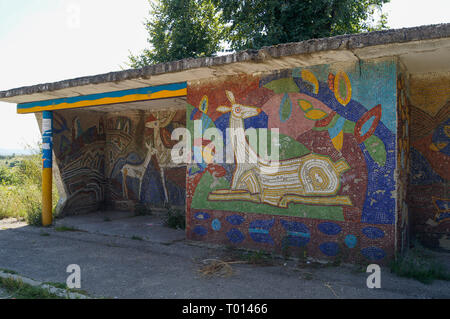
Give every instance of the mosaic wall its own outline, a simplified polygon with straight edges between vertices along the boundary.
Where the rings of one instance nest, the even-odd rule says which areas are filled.
[[[108,180],[107,198],[108,202],[132,201],[145,203],[151,206],[162,207],[169,202],[174,206],[185,206],[185,186],[186,164],[177,165],[172,162],[170,155],[172,148],[176,142],[171,140],[172,131],[177,128],[186,126],[185,111],[180,111],[172,111],[150,112],[138,111],[123,113],[108,113],[106,117],[106,176]]]
[[[53,112],[53,150],[59,170],[66,197],[62,211],[63,214],[80,214],[96,210],[104,200],[104,194],[105,180],[104,175],[105,163],[104,159],[105,141],[105,135],[103,119],[100,115],[95,113],[86,116],[87,112],[79,112],[71,110]]]
[[[100,208],[132,209],[137,201],[153,207],[162,207],[169,202],[175,206],[185,206],[185,189],[186,165],[174,165],[170,159],[170,151],[175,142],[171,140],[171,132],[176,128],[185,126],[185,111],[169,111],[159,112],[133,111],[114,113],[105,113],[77,110],[54,111],[54,151],[67,197],[62,214],[76,214],[94,211]]]
[[[194,152],[198,149],[204,161],[189,165],[187,183],[187,237],[193,239],[281,252],[287,249],[318,257],[340,257],[381,262],[394,253],[396,201],[396,186],[395,182],[397,130],[396,91],[397,71],[395,62],[390,60],[373,63],[364,62],[348,65],[326,65],[288,70],[262,76],[237,76],[209,82],[189,83],[188,90],[187,125],[193,137]],[[272,173],[265,166],[267,155],[248,146],[249,141],[242,135],[231,141],[225,136],[225,129],[230,128],[263,129],[279,128],[280,144],[279,172]],[[209,160],[216,153],[210,142],[216,138],[199,140],[194,134],[195,123],[200,123],[204,132],[209,128],[217,128],[224,133],[223,146],[232,143],[233,163],[219,163]],[[257,159],[258,164],[244,165],[239,161],[244,155]]]
[[[450,76],[441,76],[431,75],[411,79],[409,85],[410,98],[411,120],[410,136],[411,140],[410,155],[410,170],[408,190],[408,203],[411,216],[412,232],[426,245],[432,247],[438,247],[450,250],[450,193],[449,189],[450,171]]]

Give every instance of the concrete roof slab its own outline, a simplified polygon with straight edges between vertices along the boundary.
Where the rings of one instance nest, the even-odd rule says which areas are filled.
[[[0,91],[0,101],[19,103],[31,102],[52,99],[56,97],[68,97],[115,91],[120,90],[203,79],[224,75],[265,72],[300,66],[350,61],[361,59],[372,59],[393,56],[406,56],[405,65],[415,71],[414,65],[418,63],[412,55],[417,54],[417,58],[424,62],[431,59],[435,59],[437,55],[428,55],[424,53],[436,50],[444,50],[437,54],[442,62],[436,66],[448,66],[448,61],[444,56],[450,49],[450,23],[349,35],[342,35],[329,38],[313,39],[301,42],[281,44],[268,47],[264,47],[260,50],[247,50],[223,56],[187,59],[148,66],[140,69],[133,69],[90,76]],[[424,68],[419,68],[420,73]]]

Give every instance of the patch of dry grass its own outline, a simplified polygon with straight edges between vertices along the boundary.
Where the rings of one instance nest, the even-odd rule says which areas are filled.
[[[248,262],[242,261],[225,261],[217,259],[206,259],[201,261],[201,265],[198,271],[201,275],[207,277],[217,276],[222,277],[228,277],[233,275],[234,271],[231,265],[234,264],[244,264]]]

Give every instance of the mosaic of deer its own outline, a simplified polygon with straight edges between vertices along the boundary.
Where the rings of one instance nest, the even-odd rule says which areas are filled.
[[[327,205],[352,205],[348,196],[335,196],[340,187],[340,175],[350,168],[344,158],[334,163],[326,156],[311,153],[300,157],[278,161],[271,161],[258,155],[250,146],[245,135],[244,119],[259,115],[262,110],[258,107],[238,104],[232,92],[225,91],[231,106],[219,106],[216,110],[222,113],[230,113],[230,120],[229,124],[231,141],[236,167],[233,175],[230,189],[220,189],[209,193],[208,200],[243,200],[268,204],[279,207],[288,207],[289,203],[297,203]]]
[[[165,111],[161,112],[158,112],[151,116],[146,120],[145,127],[153,130],[153,148],[157,163],[158,163],[166,204],[169,200],[168,192],[165,181],[165,168],[177,167],[184,166],[184,164],[176,163],[171,160],[171,155],[172,145],[170,141],[163,137],[169,134],[166,128],[172,121],[176,115],[176,111]]]
[[[130,164],[128,163],[123,166],[121,170],[122,176],[122,189],[124,198],[128,199],[128,188],[126,182],[127,177],[135,178],[139,180],[138,197],[139,199],[141,190],[143,177],[145,173],[147,167],[153,155],[156,154],[156,149],[152,147],[152,143],[145,143],[145,144],[148,151],[146,156],[144,160],[141,164]]]
[[[168,194],[165,182],[164,168],[179,166],[171,161],[171,147],[161,139],[161,131],[171,123],[177,111],[169,111],[167,112],[158,112],[149,116],[145,122],[145,127],[153,130],[153,140],[145,143],[146,147],[148,150],[144,161],[140,164],[126,164],[121,168],[122,176],[122,186],[124,198],[128,199],[128,190],[126,182],[127,177],[135,178],[139,179],[138,198],[140,198],[143,177],[153,155],[158,163],[164,192],[165,202],[168,202]]]

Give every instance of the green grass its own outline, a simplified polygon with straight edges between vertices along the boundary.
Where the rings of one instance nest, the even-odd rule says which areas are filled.
[[[35,155],[21,156],[7,159],[0,162],[0,219],[5,218],[16,218],[22,220],[26,220],[30,225],[41,226],[41,203],[42,197],[41,193],[42,173],[42,162],[40,153]],[[55,208],[59,198],[57,190],[55,185],[53,185],[53,208]]]
[[[49,285],[55,287],[55,288],[64,289],[68,289],[67,285],[65,283],[57,282],[44,282],[43,284]]]
[[[40,287],[32,286],[28,284],[24,283],[20,280],[18,280],[11,278],[0,278],[0,287],[6,291],[11,294],[10,298],[23,299],[62,299],[64,298],[52,293],[47,289]]]
[[[0,271],[7,274],[17,274],[17,272],[12,270],[1,268],[0,267]]]
[[[435,280],[443,280],[450,281],[450,272],[444,265],[435,259],[431,252],[416,242],[415,247],[410,249],[403,255],[392,261],[390,265],[391,271],[399,276],[415,279],[425,284],[430,284]]]
[[[273,256],[269,253],[265,251],[254,251],[256,252],[252,252],[243,255],[244,259],[248,261],[248,263],[256,265],[272,265],[273,263]]]
[[[86,295],[87,297],[88,293],[84,290],[80,289],[68,288],[68,287],[66,283],[58,282],[44,282],[43,284],[51,286],[59,289],[63,289],[66,290],[70,292]]]
[[[169,209],[165,218],[164,221],[165,226],[175,229],[185,229],[186,226],[185,221],[186,217],[184,211],[178,209],[174,209],[170,208]]]

